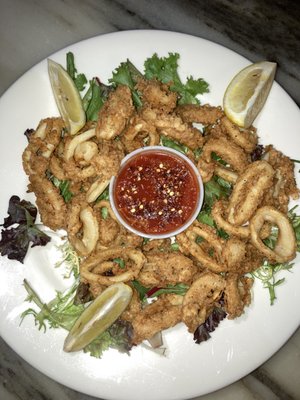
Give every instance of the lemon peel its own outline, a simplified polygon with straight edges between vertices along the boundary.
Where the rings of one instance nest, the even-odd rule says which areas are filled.
[[[123,283],[117,283],[108,287],[87,307],[76,321],[65,340],[63,349],[67,352],[72,352],[81,350],[94,340],[98,336],[113,324],[126,308],[131,300],[133,292],[131,287]]]
[[[86,116],[83,107],[81,98],[74,82],[66,70],[59,64],[48,58],[48,72],[51,85],[55,100],[61,116],[64,120],[71,135],[75,135],[85,124],[86,120]]]
[[[223,100],[223,106],[226,116],[233,122],[243,128],[249,128],[263,107],[268,96],[274,80],[277,64],[272,62],[264,61],[260,62],[254,63],[241,70],[230,82],[225,92]]]

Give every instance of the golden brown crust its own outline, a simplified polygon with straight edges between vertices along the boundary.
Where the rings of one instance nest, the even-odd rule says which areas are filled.
[[[204,125],[211,125],[217,122],[224,114],[224,113],[221,107],[215,107],[208,105],[184,104],[186,105],[179,105],[175,110],[177,114],[181,117],[184,122],[191,123],[200,123]]]
[[[141,95],[143,106],[138,110],[134,109],[129,88],[125,86],[118,86],[111,94],[99,113],[98,123],[90,122],[75,136],[68,135],[60,118],[43,119],[30,138],[29,143],[23,154],[23,167],[29,178],[29,189],[35,193],[42,222],[54,230],[62,228],[66,229],[69,240],[81,257],[80,273],[82,282],[87,283],[94,296],[100,293],[108,286],[116,282],[125,282],[133,287],[134,294],[131,303],[121,316],[133,326],[133,343],[138,344],[163,330],[184,321],[191,334],[203,323],[216,307],[222,307],[228,314],[228,318],[238,318],[251,301],[251,288],[253,281],[244,275],[259,268],[266,260],[272,262],[286,262],[294,259],[296,246],[295,235],[286,214],[290,197],[299,198],[299,192],[295,182],[293,161],[269,145],[265,150],[263,160],[252,162],[250,155],[257,145],[257,134],[254,128],[243,130],[229,121],[220,107],[189,105],[177,106],[177,95],[169,90],[169,86],[155,81],[140,80],[136,88]],[[131,151],[146,145],[158,145],[163,135],[185,147],[188,156],[198,167],[204,182],[225,180],[232,189],[231,195],[217,200],[205,210],[213,220],[208,220],[210,225],[196,221],[174,239],[151,240],[147,242],[141,237],[126,230],[118,221],[105,194],[112,176],[117,174],[123,157]],[[53,177],[62,181],[68,181],[72,197],[69,201],[65,201],[60,191],[52,182]],[[279,228],[278,240],[273,250],[263,244],[275,225]],[[144,286],[147,300],[141,303],[133,280]],[[155,298],[155,291],[160,288],[169,289],[179,288],[179,293],[166,293]],[[205,128],[196,129],[193,123],[201,123]],[[153,297],[148,298],[149,290]]]
[[[99,140],[110,140],[121,134],[125,127],[130,117],[134,110],[134,107],[132,101],[131,92],[128,86],[124,86],[120,85],[114,91],[110,93],[108,100],[104,104],[99,113],[98,120],[96,128],[96,135]]]
[[[142,102],[144,107],[150,107],[164,113],[168,113],[172,112],[175,108],[178,100],[176,92],[169,91],[169,85],[164,84],[154,79],[150,80],[140,79],[136,87],[136,88],[141,95]]]

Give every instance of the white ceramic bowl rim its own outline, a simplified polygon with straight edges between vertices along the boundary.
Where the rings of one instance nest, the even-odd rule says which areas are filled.
[[[203,203],[204,195],[204,188],[201,176],[198,170],[195,165],[187,156],[180,152],[172,148],[163,146],[146,146],[133,151],[125,156],[121,162],[120,169],[124,166],[127,162],[138,154],[145,152],[150,152],[157,151],[170,153],[174,154],[188,163],[191,168],[196,175],[199,186],[199,195],[197,205],[194,212],[190,218],[186,222],[186,223],[175,230],[167,233],[161,234],[148,234],[140,231],[134,228],[127,223],[122,217],[118,211],[114,201],[114,195],[113,197],[114,187],[116,178],[114,175],[111,179],[109,189],[109,195],[111,207],[117,218],[120,222],[125,228],[139,236],[146,238],[153,239],[163,239],[172,237],[177,235],[187,229],[193,222],[197,217],[201,209]]]

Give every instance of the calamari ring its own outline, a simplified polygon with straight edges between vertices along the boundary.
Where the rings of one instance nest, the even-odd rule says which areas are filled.
[[[78,182],[93,177],[96,173],[95,168],[91,165],[85,166],[87,167],[82,168],[76,164],[74,159],[70,159],[68,162],[64,162],[63,165],[67,178],[73,180],[74,182]]]
[[[99,237],[97,245],[98,250],[100,245],[107,247],[111,245],[111,247],[123,245],[125,244],[122,239],[124,228],[120,225],[118,220],[115,215],[108,200],[100,200],[95,203],[93,207],[94,211],[98,210],[101,211],[97,213],[99,232]],[[102,208],[106,208],[109,217],[104,217],[102,214]],[[134,244],[128,244],[127,242],[126,247],[138,247]]]
[[[250,226],[251,238],[253,245],[271,261],[281,263],[290,261],[296,257],[296,239],[294,230],[287,216],[274,208],[269,206],[264,206],[257,210],[257,211],[250,221]],[[260,232],[265,222],[277,225],[278,229],[278,238],[274,249],[272,250],[263,243],[260,237]]]
[[[215,229],[208,225],[195,221],[193,225],[186,232],[189,237],[190,232],[192,232],[195,237],[200,236],[210,244],[220,256],[221,252],[222,253],[224,242],[220,237],[216,235],[216,233]]]
[[[211,271],[216,273],[225,272],[227,269],[226,265],[220,262],[220,263],[215,260],[208,255],[195,241],[197,235],[191,231],[186,233],[182,233],[176,236],[176,239],[179,245],[180,250],[185,254],[189,254],[196,258],[204,268],[206,268]]]
[[[245,169],[249,163],[248,161],[248,157],[241,147],[237,145],[232,141],[224,137],[217,138],[213,137],[207,141],[203,148],[200,160],[203,159],[207,163],[216,163],[212,158],[212,152],[219,156],[230,165],[230,169],[238,173],[242,173]]]
[[[97,218],[94,216],[93,209],[89,206],[87,206],[80,211],[79,217],[82,223],[82,227],[83,235],[81,240],[75,236],[70,236],[70,240],[72,244],[75,248],[82,256],[86,256],[90,254],[95,248],[98,240],[99,234]]]
[[[133,141],[139,133],[147,133],[148,135],[153,134],[151,135],[156,134],[156,131],[155,127],[151,124],[142,119],[142,118],[138,116],[134,116],[131,120],[123,135],[124,138],[129,141]]]
[[[241,147],[248,153],[252,153],[255,148],[257,144],[258,140],[257,136],[254,130],[249,129],[247,130],[243,130],[236,125],[231,122],[227,117],[223,117],[220,122],[221,122],[221,126],[223,127],[225,132],[237,145]]]
[[[108,179],[101,177],[102,178],[98,178],[90,187],[86,194],[86,201],[89,203],[93,202],[102,194],[109,184],[110,183],[110,179]]]
[[[83,166],[88,164],[94,156],[98,154],[98,147],[96,143],[92,141],[86,141],[81,143],[80,143],[76,146],[74,154],[74,158],[76,162]]]
[[[235,184],[238,178],[238,174],[232,171],[227,168],[219,166],[220,165],[215,165],[214,172],[214,174],[220,177],[228,182]]]
[[[109,201],[107,200],[101,200],[94,205],[94,209],[99,208],[103,208],[103,207],[107,208],[109,216],[117,222],[118,222],[118,220],[113,211]]]
[[[90,139],[95,136],[95,128],[92,128],[78,135],[77,135],[71,140],[66,143],[64,153],[64,157],[65,161],[69,161],[74,155],[76,147],[80,144]]]
[[[94,282],[108,286],[118,282],[127,282],[137,278],[139,273],[145,262],[146,258],[141,251],[133,248],[115,247],[100,251],[86,259],[81,265],[81,276],[89,282]],[[116,276],[105,276],[105,272],[111,269],[111,263],[108,261],[118,257],[128,259],[133,263],[133,267]],[[95,267],[97,272],[95,274]]]
[[[225,216],[226,214],[226,205],[224,201],[220,200],[215,202],[212,208],[212,216],[214,220],[218,227],[225,230],[228,234],[233,235],[237,237],[247,239],[250,235],[250,231],[249,226],[236,226],[227,221]]]
[[[264,195],[272,186],[275,172],[271,165],[267,161],[260,160],[252,163],[247,167],[243,174],[240,175],[237,181],[229,200],[228,215],[228,222],[234,225],[242,225],[249,221],[262,200]]]
[[[197,167],[202,179],[203,183],[205,183],[209,182],[212,178],[214,174],[215,170],[215,164],[211,162],[209,163],[205,162],[204,160],[200,158],[199,163],[198,161]]]
[[[136,138],[132,141],[127,139],[126,135],[122,136],[121,140],[124,146],[127,153],[129,153],[141,147],[145,146],[145,142],[147,146],[154,146],[159,144],[160,138],[159,134],[154,130],[155,131],[145,132],[142,131],[136,134],[138,135],[134,137]]]
[[[202,273],[197,280],[195,280],[187,292],[184,297],[182,311],[182,321],[187,325],[189,332],[194,333],[198,326],[204,322],[212,310],[214,303],[219,300],[225,287],[225,279],[220,275],[210,272]]]

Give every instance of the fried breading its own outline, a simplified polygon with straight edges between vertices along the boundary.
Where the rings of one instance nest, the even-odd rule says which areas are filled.
[[[224,114],[224,113],[221,107],[214,107],[207,104],[206,105],[188,104],[180,105],[176,108],[176,114],[180,116],[184,122],[191,123],[200,123],[204,125],[211,125],[217,122],[217,120],[221,118]]]
[[[245,306],[250,304],[251,300],[251,294],[250,290],[253,284],[253,279],[248,277],[242,277],[237,274],[229,274],[226,276],[225,293],[225,309],[228,314],[228,319],[233,319],[239,317],[243,313]]]
[[[204,272],[195,280],[186,294],[183,301],[182,320],[187,325],[189,332],[194,333],[198,326],[203,323],[211,312],[215,304],[220,298],[223,292],[225,285],[225,280],[221,275],[210,272]]]
[[[171,302],[167,295],[160,297],[153,303],[140,310],[135,314],[133,316],[131,323],[133,327],[134,332],[133,343],[138,344],[145,340],[153,337],[156,333],[166,329],[174,326],[181,321],[182,308],[181,305],[173,305],[173,296],[171,296]]]
[[[128,86],[119,85],[115,90],[110,93],[108,99],[100,110],[96,127],[96,135],[98,139],[110,140],[117,136],[121,134],[125,127],[127,122],[134,111],[134,108],[131,95],[131,92]]]
[[[165,113],[169,113],[173,111],[176,107],[178,98],[176,92],[170,90],[168,84],[163,84],[155,79],[149,80],[144,79],[140,79],[136,87],[137,90],[141,95],[142,102],[144,107],[150,107],[158,110]]]
[[[141,113],[142,117],[148,122],[154,125],[159,133],[163,135],[167,136],[189,147],[194,150],[202,146],[203,142],[203,138],[201,132],[190,124],[185,123],[180,117],[175,114],[164,114],[150,108],[144,108]]]
[[[139,281],[146,286],[165,286],[169,284],[184,283],[189,283],[192,281],[194,274],[198,271],[197,267],[193,264],[192,260],[178,252],[167,253],[156,252],[146,254],[146,262],[139,274]]]
[[[287,212],[289,200],[290,197],[295,200],[299,198],[299,190],[296,184],[294,172],[294,163],[286,156],[272,146],[267,146],[263,157],[266,159],[276,172],[274,190],[270,191],[264,200],[264,205],[273,205],[281,211]]]

